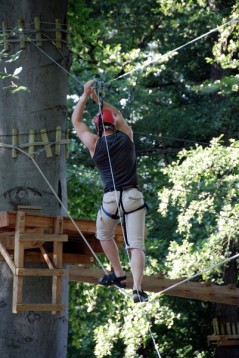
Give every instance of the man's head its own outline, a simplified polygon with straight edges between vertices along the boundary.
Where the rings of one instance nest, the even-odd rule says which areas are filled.
[[[115,117],[112,111],[105,109],[103,109],[102,112],[102,118],[104,126],[106,129],[110,128],[113,130],[114,130],[116,126],[116,122]],[[99,113],[95,116],[94,121],[94,122],[96,129],[98,135],[99,133],[99,127],[100,115]]]

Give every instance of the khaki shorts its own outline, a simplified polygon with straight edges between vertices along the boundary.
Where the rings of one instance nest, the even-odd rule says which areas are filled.
[[[144,239],[145,241],[145,207],[139,210],[135,210],[144,205],[144,201],[143,194],[136,188],[132,188],[127,190],[123,191],[122,196],[122,201],[125,212],[132,212],[125,215],[125,225],[126,229],[125,244],[127,249],[132,248],[137,248],[145,251]],[[96,237],[100,240],[114,240],[114,232],[115,228],[118,223],[119,219],[113,219],[103,211],[101,206],[98,212],[96,224]],[[119,207],[119,211],[118,216],[122,217],[123,213],[122,207],[120,204],[120,191],[113,191],[104,194],[102,204],[107,213],[115,215],[118,207]]]

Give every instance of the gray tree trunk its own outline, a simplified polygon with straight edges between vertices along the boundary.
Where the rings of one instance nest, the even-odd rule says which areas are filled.
[[[66,123],[66,110],[67,76],[46,54],[66,68],[66,58],[68,54],[68,49],[64,43],[60,49],[56,49],[54,42],[43,42],[42,48],[43,53],[31,43],[26,43],[26,47],[22,51],[18,60],[11,62],[1,61],[0,66],[0,72],[13,73],[16,68],[22,67],[18,80],[14,80],[15,84],[27,87],[29,92],[20,91],[13,94],[7,89],[3,89],[12,83],[9,78],[2,81],[0,88],[0,143],[12,144],[12,130],[17,129],[19,133],[18,141],[20,145],[30,143],[29,134],[32,129],[35,133],[34,143],[44,141],[41,131],[46,130],[49,141],[54,142],[56,138],[56,127],[60,126],[63,134]],[[67,310],[61,314],[53,315],[49,312],[29,312],[12,314],[12,293],[13,287],[12,274],[5,262],[0,261],[0,358],[55,358],[66,357],[67,343]],[[0,211],[12,211],[23,205],[41,207],[44,214],[64,215],[61,206],[32,161],[24,154],[18,153],[16,157],[12,157],[12,150],[0,146]],[[0,5],[0,16],[1,22],[6,21],[9,28],[18,28],[18,20],[23,19],[27,30],[30,30],[28,38],[35,39],[34,28],[34,17],[39,16],[42,23],[42,39],[55,39],[55,32],[48,31],[55,28],[55,20],[59,18],[61,24],[66,23],[67,0],[40,0],[36,1],[28,0],[1,0]],[[67,199],[65,172],[65,150],[64,145],[60,145],[60,155],[55,155],[55,145],[51,146],[52,155],[47,157],[43,145],[34,147],[37,153],[34,158],[56,192],[66,207]],[[24,298],[30,303],[46,303],[51,302],[51,281],[45,278],[29,278],[24,287]],[[66,278],[63,287],[63,303],[68,304],[68,283]],[[9,53],[13,54],[20,50],[19,41],[11,44]],[[12,40],[18,38],[19,34],[13,30],[11,36]],[[23,148],[28,153],[29,147]]]

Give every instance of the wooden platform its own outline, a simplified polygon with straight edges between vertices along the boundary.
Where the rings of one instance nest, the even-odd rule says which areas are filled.
[[[59,313],[65,310],[65,306],[62,303],[62,280],[65,275],[68,275],[68,269],[62,267],[68,264],[91,264],[96,261],[95,254],[102,253],[102,249],[99,241],[95,237],[95,221],[78,219],[74,220],[60,216],[47,216],[39,213],[23,212],[25,211],[9,212],[0,212],[0,259],[5,260],[13,274],[13,301],[12,312],[16,313],[24,311],[50,311],[53,313]],[[40,277],[52,277],[52,302],[47,304],[39,303],[23,303],[23,281],[26,276]],[[47,268],[34,268],[24,266],[28,262],[45,262]],[[116,241],[119,245],[123,240],[121,233],[121,227],[117,225],[116,232]]]
[[[63,243],[63,264],[91,264],[95,263],[95,258],[87,245],[77,230],[78,227],[95,253],[102,253],[102,249],[99,241],[95,237],[95,221],[84,219],[73,219],[77,227],[74,226],[71,220],[67,217],[63,217],[63,234],[68,235],[68,241]],[[54,224],[55,216],[51,216],[38,213],[29,213],[25,212],[25,234],[53,234],[54,230]],[[0,213],[0,239],[11,256],[14,252],[14,241],[16,218],[17,212],[10,212],[4,211]],[[32,249],[27,251],[25,256],[26,262],[44,262],[41,253],[37,250]],[[117,243],[120,244],[124,242],[121,226],[117,225],[115,233],[115,238]],[[50,258],[52,255],[52,246],[49,242],[47,246]]]
[[[103,275],[102,270],[86,267],[96,262],[93,252],[98,254],[103,252],[99,241],[95,237],[95,221],[80,219],[71,220],[66,217],[58,217],[41,214],[20,211],[16,212],[0,212],[0,260],[5,260],[12,272],[14,277],[13,294],[13,312],[20,312],[26,310],[39,310],[57,312],[64,310],[61,300],[61,287],[62,277],[69,274],[69,279],[86,283],[97,284],[97,279]],[[168,295],[231,305],[239,305],[239,289],[232,285],[224,286],[218,286],[208,282],[187,282],[172,288],[164,293]],[[26,276],[51,276],[53,281],[52,303],[45,305],[40,303],[36,305],[26,304],[22,301],[23,278]],[[143,290],[151,292],[160,292],[174,285],[182,280],[172,280],[164,278],[160,275],[145,276],[143,282]],[[30,269],[25,267],[26,262],[45,262],[48,269]],[[124,241],[120,224],[116,228],[116,241],[119,246]],[[127,287],[132,289],[132,275],[127,273]],[[64,269],[64,265],[70,265],[69,271]]]

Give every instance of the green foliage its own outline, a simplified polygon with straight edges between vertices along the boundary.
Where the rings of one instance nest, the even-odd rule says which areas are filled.
[[[229,18],[236,19],[227,26],[221,29],[219,39],[215,44],[213,48],[213,54],[217,62],[225,69],[237,69],[239,64],[238,59],[238,44],[239,46],[238,33],[239,27],[238,23],[239,7],[238,3],[234,3],[236,4],[232,7],[232,12]]]
[[[94,286],[75,283],[71,283],[70,294],[70,342],[68,353],[68,358],[75,358],[79,356],[79,352],[81,357],[116,357],[157,357],[156,350],[149,333],[149,329],[151,330],[159,350],[162,355],[169,358],[180,357],[186,358],[197,357],[212,357],[213,350],[209,350],[207,354],[202,351],[202,347],[206,347],[206,335],[210,333],[211,328],[205,325],[205,319],[210,313],[210,306],[205,304],[201,305],[192,301],[185,302],[184,300],[172,298],[168,301],[166,298],[157,299],[146,305],[135,305],[130,297],[126,296],[112,288],[105,288]],[[200,317],[198,326],[193,328],[188,323],[195,318]],[[191,310],[190,318],[181,312],[185,309],[189,309],[190,306]],[[193,346],[188,339],[189,335],[194,337],[195,344]],[[175,335],[178,341],[177,346],[175,346]]]
[[[237,221],[239,220],[238,182],[239,166],[239,141],[232,140],[229,146],[223,146],[220,142],[221,137],[211,141],[210,146],[205,148],[198,146],[193,150],[184,150],[179,154],[179,159],[170,166],[164,169],[164,173],[169,177],[170,188],[164,188],[159,195],[160,201],[159,212],[165,216],[171,211],[173,207],[177,207],[177,241],[171,242],[167,259],[167,266],[171,277],[178,277],[183,274],[190,275],[205,268],[213,263],[219,262],[223,259],[231,255],[230,248],[230,243],[235,241],[238,245]],[[211,272],[217,272],[217,277],[221,272],[222,266]]]

